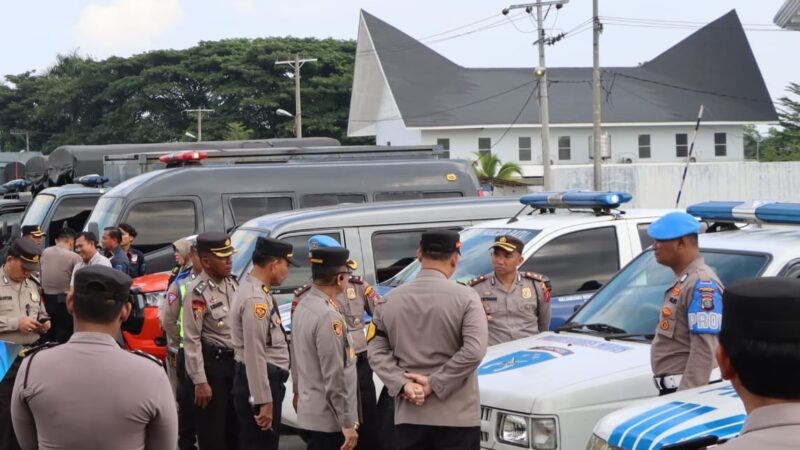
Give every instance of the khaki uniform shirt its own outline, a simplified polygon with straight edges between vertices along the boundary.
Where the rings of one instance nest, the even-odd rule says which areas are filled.
[[[271,403],[272,399],[267,370],[267,363],[289,370],[289,352],[286,336],[274,298],[269,293],[269,289],[259,280],[247,274],[232,299],[230,321],[232,342],[235,354],[235,359],[245,365],[249,389],[256,405]]]
[[[440,426],[471,427],[480,425],[480,405],[477,369],[486,352],[488,337],[486,316],[477,293],[472,289],[449,280],[439,271],[423,268],[414,280],[393,290],[378,303],[369,333],[368,353],[370,364],[395,399],[395,423]],[[415,406],[398,396],[408,381],[404,376],[405,371],[428,376],[433,393],[422,406]]]
[[[184,299],[184,293],[188,291],[189,285],[197,278],[197,274],[193,272],[179,281],[173,281],[168,288],[164,301],[159,307],[159,318],[162,328],[165,332],[167,337],[168,345],[175,348],[182,346],[180,316]]]
[[[734,439],[718,448],[722,450],[756,450],[760,449],[779,450],[797,449],[800,445],[797,440],[800,435],[800,404],[793,403],[780,404],[760,407],[752,411],[748,416],[739,437]]]
[[[36,320],[45,307],[41,301],[38,286],[29,278],[19,283],[15,282],[8,277],[3,266],[0,270],[0,340],[7,341],[23,345],[30,345],[37,341],[41,335],[34,333],[24,333],[19,330],[19,319],[25,315]]]
[[[235,292],[237,284],[233,278],[228,277],[219,284],[216,283],[203,271],[187,288],[186,295],[183,301],[184,347],[186,371],[194,385],[207,383],[202,350],[202,344],[208,344],[222,348],[232,348],[229,322],[230,300]]]
[[[358,409],[356,359],[355,352],[349,341],[344,318],[336,309],[336,303],[316,287],[312,287],[309,292],[297,306],[292,319],[292,337],[291,341],[293,389],[298,396],[297,421],[300,428],[323,432],[337,432],[344,428],[352,428],[359,418]]]
[[[690,264],[665,293],[659,321],[651,348],[651,365],[655,376],[670,375],[683,375],[679,390],[683,390],[707,384],[712,370],[716,365],[715,353],[722,319],[722,284],[712,269],[705,264],[703,258],[698,258]]]
[[[177,415],[175,401],[166,375],[161,365],[148,356],[142,356],[121,349],[113,337],[104,333],[76,332],[67,343],[33,353],[23,361],[14,386],[11,404],[12,419],[21,448],[42,450],[59,449],[103,450],[114,448],[130,450],[143,449],[161,450],[175,448],[177,440]]]
[[[508,290],[496,279],[493,273],[479,277],[468,283],[479,294],[484,305],[488,311],[488,327],[489,345],[494,345],[530,336],[549,329],[551,315],[550,292],[544,277],[538,274],[527,272],[519,272],[514,282]]]
[[[71,279],[74,268],[83,261],[78,254],[60,246],[56,245],[47,248],[43,251],[40,259],[41,263],[41,275],[42,288],[45,294],[52,295],[64,294],[68,292],[71,283]]]

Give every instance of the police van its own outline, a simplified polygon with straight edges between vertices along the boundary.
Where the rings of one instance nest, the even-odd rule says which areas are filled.
[[[646,233],[648,225],[668,211],[664,210],[616,209],[632,198],[626,193],[567,192],[530,194],[520,198],[522,209],[513,218],[487,222],[461,231],[461,257],[452,279],[463,283],[492,271],[490,249],[495,237],[506,234],[515,236],[525,243],[523,263],[519,270],[540,273],[550,278],[552,289],[551,296],[552,310],[551,329],[559,326],[582,304],[590,297],[629,261],[653,243]],[[420,263],[416,261],[408,266],[394,277],[380,284],[376,289],[382,296],[394,288],[413,279],[420,270]]]
[[[664,293],[675,279],[672,271],[656,262],[651,248],[635,258],[600,290],[558,330],[492,347],[488,351],[478,370],[481,398],[481,441],[484,448],[585,449],[595,425],[605,415],[646,398],[658,396],[650,365],[650,344],[656,329]],[[712,229],[732,230],[700,234],[701,255],[725,285],[748,276],[800,276],[800,229],[781,225],[798,221],[800,205],[780,204],[754,205],[737,202],[713,202],[690,206],[687,211],[700,219],[713,223]],[[622,435],[606,432],[622,426],[619,413],[610,417],[610,421],[595,429],[600,434],[591,440],[592,448],[657,448],[635,444],[646,435],[658,437],[677,436],[683,416],[672,412],[664,420],[623,427]],[[749,219],[760,222],[738,229],[731,222],[744,222]],[[626,420],[644,411],[636,409],[625,415]],[[715,371],[709,381],[719,380],[719,373]],[[674,396],[662,397],[668,404]],[[685,424],[690,428],[698,423],[691,421]]]

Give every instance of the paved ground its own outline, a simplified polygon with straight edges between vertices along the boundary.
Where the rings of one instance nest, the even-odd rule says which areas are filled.
[[[285,450],[305,450],[306,446],[304,442],[298,436],[294,435],[282,435],[280,439],[280,449]]]

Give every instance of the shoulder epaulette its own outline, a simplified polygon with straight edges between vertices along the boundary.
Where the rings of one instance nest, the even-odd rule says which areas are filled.
[[[551,280],[547,276],[533,272],[521,272],[524,277],[535,281],[544,283],[546,288],[549,290],[551,289]]]
[[[42,287],[42,283],[41,282],[36,276],[32,275],[29,276],[31,277],[29,277],[32,282],[41,288]]]
[[[310,289],[312,286],[311,284],[307,284],[302,286],[294,291],[294,295],[295,297],[299,297]]]
[[[28,357],[42,350],[57,346],[60,344],[57,342],[47,342],[28,348],[24,353],[24,357]]]
[[[479,284],[487,280],[486,276],[482,275],[475,278],[474,278],[467,283],[467,285],[471,287]]]
[[[138,350],[129,350],[130,353],[143,357],[159,365],[159,366],[163,366],[163,363],[157,358],[147,353],[137,349]]]
[[[233,281],[238,284],[239,280],[238,281],[238,276],[234,274],[230,274],[229,276],[231,279]]]
[[[362,277],[358,276],[351,276],[350,278],[350,282],[354,284],[361,285],[362,285],[365,283]]]
[[[194,289],[194,292],[198,294],[198,295],[202,295],[204,291],[207,287],[208,286],[206,282],[201,280]]]

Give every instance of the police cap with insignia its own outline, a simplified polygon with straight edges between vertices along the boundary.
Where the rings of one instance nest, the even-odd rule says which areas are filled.
[[[232,245],[229,237],[226,233],[220,232],[206,232],[198,235],[196,241],[196,248],[198,253],[210,253],[220,258],[226,258],[232,256],[236,251]]]
[[[272,238],[258,237],[255,246],[254,255],[267,256],[286,259],[290,264],[296,267],[300,267],[293,258],[293,246],[290,244],[284,241]]]
[[[310,260],[312,271],[312,275],[324,275],[350,271],[347,265],[349,256],[349,250],[341,247],[324,247],[311,250]]]
[[[457,232],[449,230],[432,230],[423,233],[420,242],[420,248],[423,252],[440,253],[451,253],[460,252],[461,243],[459,234]]]
[[[329,236],[325,235],[314,235],[309,238],[307,242],[309,250],[309,254],[313,249],[324,248],[334,248],[341,247],[341,244],[335,239]],[[358,266],[357,262],[351,259],[347,260],[347,266],[352,270],[356,270]]]
[[[21,227],[22,236],[30,235],[38,238],[44,236],[45,234],[41,229],[40,225],[26,225]]]
[[[122,303],[127,301],[132,280],[128,275],[124,273],[106,266],[96,265],[92,265],[80,269],[75,272],[74,283],[74,300],[76,302],[100,299],[111,300],[118,303]]]
[[[498,248],[506,251],[510,253],[517,252],[521,253],[524,247],[524,243],[519,239],[515,237],[508,235],[501,235],[496,238],[492,248]]]
[[[41,250],[37,244],[30,240],[22,238],[16,238],[12,243],[9,249],[8,254],[19,259],[22,263],[22,265],[27,271],[35,272],[40,270],[40,260]]]
[[[690,234],[699,234],[700,230],[700,224],[697,219],[685,212],[676,211],[666,214],[654,222],[648,227],[647,234],[653,239],[663,241],[677,239]]]
[[[786,277],[763,277],[740,280],[725,287],[723,294],[723,309],[720,339],[741,339],[780,342],[800,342],[800,280]]]

